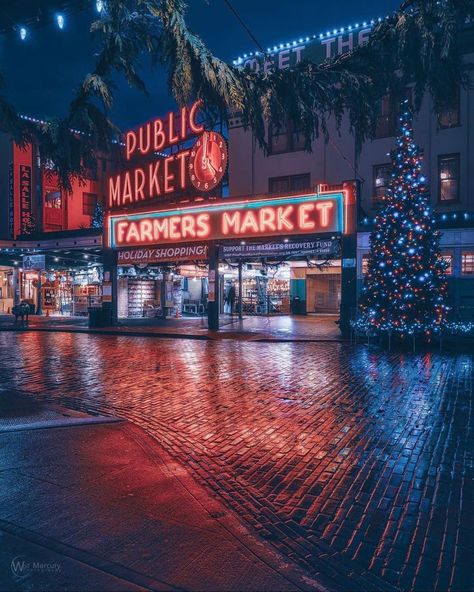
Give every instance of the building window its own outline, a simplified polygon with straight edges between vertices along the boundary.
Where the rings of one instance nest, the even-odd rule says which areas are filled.
[[[398,110],[391,95],[387,94],[381,99],[379,106],[379,112],[377,116],[375,134],[375,138],[379,139],[389,137],[396,135],[397,129],[397,120]]]
[[[438,157],[439,198],[439,202],[454,202],[459,201],[459,183],[460,161],[460,154],[452,154],[450,155],[442,155]]]
[[[471,252],[463,252],[462,255],[462,264],[461,268],[462,270],[462,274],[474,274],[474,251],[469,251]]]
[[[271,155],[304,150],[305,144],[304,134],[299,130],[293,122],[288,121],[278,126],[271,123],[269,125],[269,154]]]
[[[46,191],[45,196],[45,207],[55,209],[61,209],[61,192],[58,190],[51,191]]]
[[[311,188],[310,173],[303,174],[269,178],[269,193],[286,193],[307,190]]]
[[[83,192],[83,215],[93,216],[98,199],[97,194]]]
[[[98,180],[98,164],[97,160],[93,160],[95,161],[90,162],[85,168],[84,174],[85,178],[92,180]]]
[[[389,181],[391,177],[391,164],[383,164],[381,165],[375,165],[373,168],[373,206],[376,207],[380,206],[383,201]]]
[[[379,106],[379,111],[377,116],[375,134],[376,139],[391,137],[396,136],[398,132],[399,123],[400,105],[399,101],[395,99],[392,95],[388,94],[381,99]],[[413,105],[413,88],[410,86],[406,86],[404,93],[404,98],[408,100],[409,105]]]
[[[445,129],[458,126],[460,125],[460,89],[458,88],[456,93],[454,97],[451,101],[445,103],[441,108],[438,114],[438,124],[441,129]]]
[[[442,253],[441,255],[441,259],[447,263],[447,266],[444,272],[447,275],[452,275],[453,271],[453,255],[451,254]]]

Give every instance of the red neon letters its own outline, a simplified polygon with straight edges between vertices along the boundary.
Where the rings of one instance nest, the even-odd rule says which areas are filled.
[[[136,154],[145,155],[153,151],[159,151],[186,139],[189,131],[194,134],[198,134],[204,131],[204,126],[197,123],[196,118],[197,112],[201,105],[201,101],[196,101],[189,110],[185,107],[181,108],[180,112],[178,116],[171,112],[163,119],[156,119],[139,127],[137,131],[129,131],[126,135],[126,157],[128,161]]]
[[[336,196],[328,196],[323,199],[305,200],[294,200],[290,198],[281,200],[281,205],[245,205],[223,210],[216,207],[205,208],[202,212],[195,208],[160,213],[137,215],[129,219],[125,216],[110,216],[110,226],[113,232],[111,246],[166,244],[180,242],[190,242],[200,240],[226,239],[271,236],[277,234],[288,235],[321,232],[342,232],[342,226],[340,202],[343,194]]]
[[[122,172],[109,178],[109,207],[112,208],[141,203],[141,202],[172,193],[179,189],[185,189],[187,182],[187,171],[186,160],[189,155],[189,150],[185,150],[173,155],[150,163],[145,166]]]
[[[125,170],[109,178],[108,203],[109,208],[118,208],[135,204],[139,204],[144,201],[171,194],[177,191],[183,190],[189,185],[188,162],[190,150],[183,150],[177,153],[147,162],[136,161],[139,166]],[[203,102],[197,101],[190,108],[182,107],[178,115],[172,112],[162,119],[156,119],[141,126],[135,131],[129,131],[126,135],[126,159],[130,160],[134,157],[155,153],[186,139],[189,134],[201,134],[205,127],[197,122],[197,113]]]

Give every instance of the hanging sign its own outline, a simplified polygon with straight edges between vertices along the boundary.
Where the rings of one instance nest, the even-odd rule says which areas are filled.
[[[114,247],[157,245],[163,246],[184,241],[189,242],[222,239],[238,239],[282,235],[329,233],[344,232],[344,191],[326,193],[233,202],[221,202],[210,205],[159,211],[129,215],[110,215],[108,220],[109,236],[109,246]]]
[[[20,165],[20,208],[21,232],[23,232],[28,226],[31,221],[32,203],[32,170],[31,166],[25,165]]]
[[[118,265],[132,265],[144,263],[158,263],[166,261],[185,261],[206,260],[208,257],[208,246],[205,244],[199,244],[181,245],[175,245],[167,247],[163,247],[119,250],[117,254]]]
[[[296,241],[286,241],[277,242],[230,245],[222,245],[221,250],[222,258],[243,258],[248,259],[266,257],[286,257],[310,255],[316,257],[327,258],[338,254],[340,249],[338,240],[329,238],[330,239],[323,239]]]
[[[23,258],[23,269],[28,270],[43,270],[46,268],[45,263],[45,255],[24,255]]]
[[[14,167],[13,163],[9,163],[8,182],[8,198],[9,220],[9,226],[8,235],[11,240],[15,238],[14,224],[15,220],[14,205]]]

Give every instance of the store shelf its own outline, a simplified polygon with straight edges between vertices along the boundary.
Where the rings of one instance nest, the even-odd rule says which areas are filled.
[[[128,318],[142,318],[144,315],[144,305],[146,301],[152,301],[156,300],[156,285],[155,280],[136,280],[128,279]]]

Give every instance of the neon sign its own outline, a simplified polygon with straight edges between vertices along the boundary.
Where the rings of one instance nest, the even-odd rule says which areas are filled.
[[[183,107],[177,117],[172,111],[165,119],[156,119],[143,125],[136,131],[129,131],[126,135],[126,158],[128,162],[138,156],[142,157],[137,165],[110,177],[108,189],[108,205],[110,209],[138,205],[155,198],[167,196],[179,191],[183,191],[192,184],[195,188],[205,192],[210,191],[221,182],[227,167],[227,149],[225,139],[216,132],[204,130],[204,126],[197,122],[196,116],[202,102],[198,101],[189,108]],[[200,134],[193,147],[169,155],[157,154],[161,151],[187,139],[189,134]],[[143,159],[145,155],[150,155],[150,160],[143,165]]]
[[[174,112],[170,112],[165,119],[158,118],[139,127],[137,131],[129,131],[126,135],[126,157],[128,161],[135,155],[145,155],[153,151],[157,152],[186,139],[188,135],[188,129],[194,134],[201,134],[204,130],[204,126],[197,123],[196,118],[197,111],[202,105],[201,101],[196,101],[189,110],[185,107],[181,108],[178,119]]]
[[[108,219],[109,243],[110,247],[140,246],[158,244],[163,245],[181,242],[190,242],[208,240],[253,238],[280,235],[288,235],[344,232],[344,192],[316,194],[224,203],[128,215],[110,215]]]

